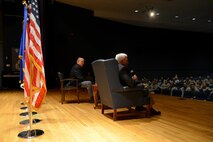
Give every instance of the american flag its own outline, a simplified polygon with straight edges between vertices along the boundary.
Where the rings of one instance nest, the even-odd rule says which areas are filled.
[[[26,32],[26,41],[25,39],[26,47],[25,52],[24,77],[24,96],[26,101],[31,104],[36,109],[38,109],[42,103],[43,100],[46,95],[47,90],[46,85],[45,72],[43,58],[41,40],[40,26],[39,15],[38,1],[36,0],[30,0],[27,5],[28,9],[28,18]],[[32,96],[32,100],[30,99],[30,95]]]

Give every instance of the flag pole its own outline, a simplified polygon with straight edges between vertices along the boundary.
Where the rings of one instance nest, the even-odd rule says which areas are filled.
[[[30,58],[30,96],[28,105],[28,109],[29,121],[30,126],[29,131],[33,130],[32,129],[32,81],[33,73],[32,75],[33,70],[32,67],[33,69],[32,65],[32,61]],[[23,0],[22,3],[24,6],[25,4],[27,8],[27,5],[26,0]]]
[[[33,72],[33,66],[31,58],[30,59],[30,97],[28,105],[29,117],[29,125],[30,123],[29,131],[33,130],[32,129],[32,95],[33,91],[32,93],[33,89],[32,91],[33,84],[32,86]]]

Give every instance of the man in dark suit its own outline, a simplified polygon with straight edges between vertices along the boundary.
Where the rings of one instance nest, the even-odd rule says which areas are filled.
[[[76,62],[77,63],[73,65],[70,71],[70,77],[73,78],[78,79],[80,83],[81,87],[86,88],[87,88],[90,98],[90,102],[93,103],[94,101],[93,96],[92,81],[86,79],[83,74],[83,69],[82,71],[84,64],[84,58],[80,57],[79,56]]]
[[[116,55],[115,58],[118,61],[119,65],[118,63],[119,69],[119,75],[120,81],[123,86],[134,87],[144,87],[142,83],[138,79],[137,75],[135,74],[133,70],[129,69],[129,65],[128,58],[127,54],[123,53],[120,53]],[[154,103],[153,99],[150,96],[151,104],[151,115],[160,115],[161,113],[160,111],[156,111],[152,106]],[[140,111],[144,109],[146,109],[142,106],[136,106],[136,110]],[[143,94],[144,93],[148,95],[148,90],[144,90]]]

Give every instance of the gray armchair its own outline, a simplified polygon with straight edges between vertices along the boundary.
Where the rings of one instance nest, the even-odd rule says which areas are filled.
[[[120,83],[119,77],[119,73],[118,62],[114,59],[105,59],[107,60],[101,59],[99,59],[92,62],[92,65],[95,77],[96,82],[98,86],[98,89],[101,101],[101,110],[102,114],[104,114],[104,110],[105,108],[109,108],[113,109],[113,120],[117,120],[117,117],[126,115],[139,114],[134,111],[134,113],[132,113],[131,109],[125,113],[121,113],[117,112],[117,109],[124,108],[129,108],[137,106],[146,105],[147,107],[145,114],[148,116],[150,115],[150,97],[144,94],[144,91],[142,87],[134,88],[123,87]]]

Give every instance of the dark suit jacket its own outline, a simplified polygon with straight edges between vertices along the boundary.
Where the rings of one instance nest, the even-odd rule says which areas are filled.
[[[122,66],[124,65],[119,64],[119,77],[120,81],[123,86],[134,87],[136,87],[139,82],[135,80],[132,79],[132,75],[130,71],[131,71],[128,67]]]
[[[83,74],[82,67],[80,65],[76,64],[72,66],[74,67],[71,68],[70,75],[71,78],[74,78],[79,80],[79,82],[81,82],[85,80]]]

